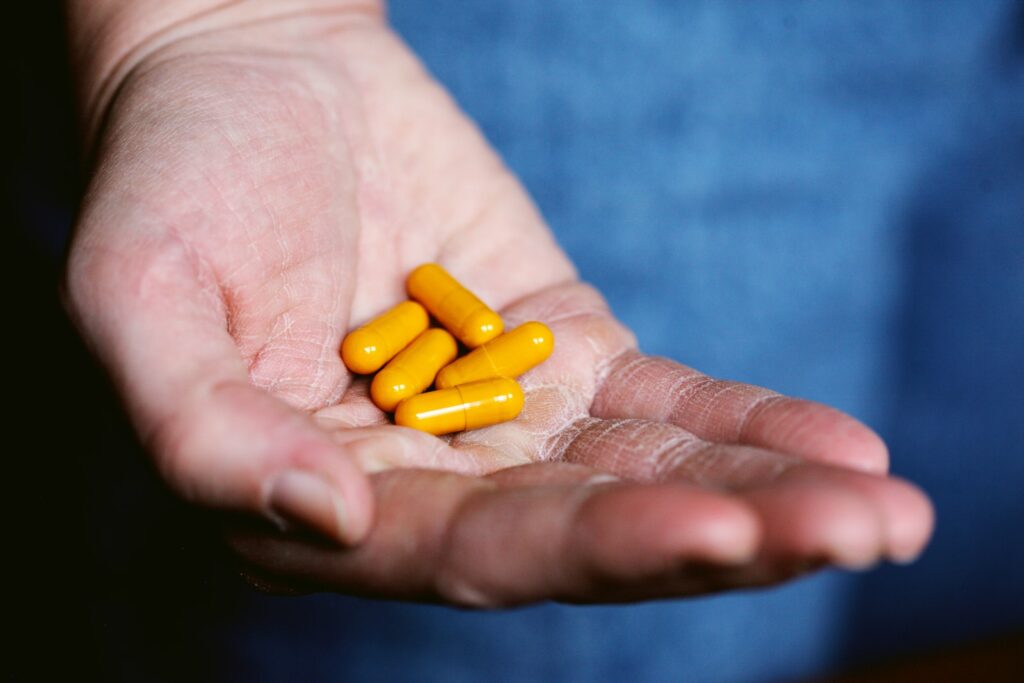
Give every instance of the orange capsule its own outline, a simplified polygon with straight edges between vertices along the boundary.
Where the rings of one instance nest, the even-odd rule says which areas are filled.
[[[425,264],[415,269],[407,278],[407,290],[410,297],[422,303],[431,314],[460,341],[470,348],[475,348],[498,336],[503,330],[503,323],[500,316],[459,283],[437,264]]]
[[[396,424],[438,435],[484,427],[514,419],[522,411],[524,400],[523,392],[515,380],[499,377],[420,394],[404,400],[398,405],[395,417]]]
[[[380,372],[376,374],[371,385],[371,396],[374,403],[382,410],[391,412],[400,401],[422,392],[432,384],[438,371],[457,357],[458,349],[456,341],[447,331],[434,327],[423,332],[408,346],[391,360]]]
[[[343,341],[341,352],[342,358],[347,368],[356,374],[368,374],[376,371],[402,350],[415,338],[428,327],[429,319],[426,310],[419,303],[407,301],[401,303],[348,334]]]
[[[551,330],[541,322],[532,321],[523,324],[511,331],[497,337],[444,367],[437,376],[436,383],[439,390],[491,377],[517,377],[547,359],[553,351],[554,341]]]

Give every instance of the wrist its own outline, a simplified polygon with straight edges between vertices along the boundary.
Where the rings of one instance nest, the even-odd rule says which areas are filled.
[[[379,21],[383,16],[383,0],[250,0],[246,2],[227,2],[216,0],[68,0],[67,5],[70,52],[84,137],[87,142],[95,138],[105,113],[121,84],[141,64],[156,54],[200,36],[218,34],[238,40],[254,39],[253,45],[266,45],[275,39],[307,39],[311,28],[321,30],[340,20],[347,22],[360,19]]]

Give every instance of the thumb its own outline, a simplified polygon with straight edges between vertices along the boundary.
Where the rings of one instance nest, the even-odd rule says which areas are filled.
[[[306,526],[342,543],[351,544],[365,537],[372,522],[372,493],[362,469],[311,418],[250,384],[247,368],[229,332],[226,312],[215,286],[203,286],[202,268],[186,245],[171,235],[154,244],[118,251],[87,246],[72,250],[67,277],[68,308],[84,337],[110,373],[137,431],[167,483],[187,500],[208,507],[260,514],[281,526]]]

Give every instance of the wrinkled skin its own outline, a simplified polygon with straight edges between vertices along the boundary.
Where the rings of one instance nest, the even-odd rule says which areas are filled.
[[[95,136],[95,164],[68,264],[68,305],[85,338],[105,364],[145,445],[172,489],[199,505],[251,515],[230,537],[255,583],[272,589],[323,590],[489,606],[552,599],[601,602],[685,595],[776,582],[827,564],[860,569],[885,558],[905,562],[919,554],[931,531],[933,511],[915,487],[887,476],[887,449],[869,429],[833,409],[754,387],[709,378],[692,369],[638,352],[633,335],[612,317],[599,293],[580,281],[529,199],[476,130],[371,7],[221,24],[152,43],[84,109]],[[548,323],[557,338],[554,356],[522,378],[527,407],[516,421],[443,439],[394,426],[367,399],[367,380],[349,375],[337,353],[345,331],[404,299],[403,276],[425,261],[438,261],[502,313],[509,327],[534,318]]]

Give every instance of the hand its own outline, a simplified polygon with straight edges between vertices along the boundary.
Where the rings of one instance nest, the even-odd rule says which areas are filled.
[[[865,567],[881,559],[908,560],[919,554],[931,531],[932,510],[918,489],[888,476],[886,447],[869,429],[833,409],[741,384],[714,380],[668,360],[644,356],[595,291],[581,282],[524,193],[477,132],[370,7],[317,2],[315,11],[284,11],[279,4],[229,4],[157,32],[85,78],[86,116],[96,134],[96,163],[69,259],[68,288],[71,313],[118,386],[134,424],[168,483],[186,498],[206,507],[264,515],[279,526],[248,524],[231,541],[255,578],[270,585],[478,605],[516,604],[536,600],[611,601],[694,594],[779,581],[819,566]],[[551,360],[522,377],[527,407],[514,422],[443,439],[393,426],[367,399],[367,379],[349,376],[337,353],[344,331],[402,300],[404,275],[425,261],[438,261],[502,313],[508,327],[533,318],[549,324],[557,340]]]

